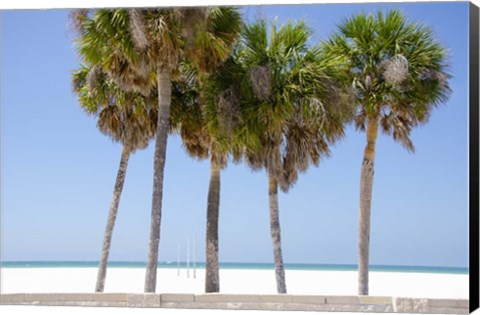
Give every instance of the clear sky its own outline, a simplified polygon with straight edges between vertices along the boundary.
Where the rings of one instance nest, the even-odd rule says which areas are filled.
[[[1,41],[1,177],[2,183],[1,212],[2,260],[98,260],[109,206],[122,147],[97,131],[94,118],[84,115],[71,91],[70,74],[78,65],[78,60],[66,28],[68,10],[22,10],[2,12]],[[428,124],[414,131],[411,137],[418,151],[412,155],[383,134],[378,139],[372,209],[371,264],[450,266],[467,267],[468,260],[468,2],[451,3],[332,4],[248,7],[243,9],[247,18],[262,17],[283,21],[304,19],[315,29],[314,43],[327,37],[341,20],[356,13],[399,8],[412,20],[421,22],[433,28],[439,41],[449,49],[453,92],[449,102],[434,112]],[[355,264],[357,260],[357,245],[360,167],[366,136],[349,128],[345,139],[332,148],[332,156],[302,176],[288,194],[279,194],[284,259],[286,263],[326,263]],[[243,165],[230,165],[222,174],[219,238],[220,262],[272,262],[268,214],[268,181],[264,172],[253,173]],[[197,260],[204,261],[206,207],[209,173],[209,162],[193,160],[186,155],[177,136],[169,138],[165,174],[159,261],[175,261],[179,242],[184,253],[187,235],[196,234]],[[150,221],[153,163],[153,142],[149,147],[131,157],[112,243],[111,261],[146,261]]]

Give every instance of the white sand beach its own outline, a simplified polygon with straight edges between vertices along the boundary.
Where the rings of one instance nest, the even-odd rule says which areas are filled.
[[[469,289],[468,274],[417,273],[397,272],[370,272],[370,295],[381,296],[444,298],[453,298],[468,299]],[[1,268],[1,293],[62,293],[93,292],[97,273],[97,268]],[[357,273],[353,271],[336,271],[286,270],[287,289],[289,294],[336,295],[356,295],[357,285]],[[220,269],[220,291],[224,293],[255,294],[276,294],[274,270]],[[188,279],[186,269],[181,269],[179,277],[175,268],[159,268],[158,272],[157,293],[204,293],[205,269],[196,269],[196,279],[193,278],[193,270],[190,268],[190,275]],[[107,274],[105,292],[118,292],[139,293],[143,292],[145,270],[141,268],[109,268]]]

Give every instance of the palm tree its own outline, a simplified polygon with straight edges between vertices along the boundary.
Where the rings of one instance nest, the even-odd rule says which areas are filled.
[[[107,266],[113,231],[116,219],[130,155],[139,149],[143,149],[147,147],[149,140],[153,138],[155,131],[156,111],[147,104],[149,100],[138,93],[122,91],[99,67],[89,67],[83,66],[73,72],[72,79],[74,92],[78,95],[80,105],[87,114],[98,116],[97,125],[100,131],[110,137],[116,142],[121,143],[123,147],[107,221],[100,260],[95,291],[100,292],[104,291]]]
[[[235,148],[239,146],[232,134],[218,125],[218,108],[220,103],[222,88],[230,78],[220,78],[228,61],[219,67],[213,68],[201,75],[193,66],[183,63],[181,68],[185,81],[176,83],[173,90],[172,109],[171,117],[175,117],[172,121],[172,126],[181,136],[185,150],[191,157],[202,160],[210,158],[210,177],[207,202],[206,246],[205,293],[219,292],[220,288],[218,251],[219,245],[218,229],[220,198],[220,184],[221,170],[226,167],[229,156],[233,155],[234,161],[238,162],[238,154],[234,155]],[[240,24],[237,29],[240,31]]]
[[[344,21],[339,27],[339,33],[333,35],[324,45],[326,53],[342,58],[349,79],[343,82],[354,89],[356,113],[355,124],[357,130],[366,132],[367,143],[364,153],[361,172],[360,189],[358,295],[365,295],[369,294],[368,279],[371,206],[375,155],[375,147],[379,128],[387,135],[391,136],[410,152],[414,152],[414,147],[409,135],[412,129],[427,122],[432,110],[448,99],[450,92],[448,81],[449,76],[446,72],[446,51],[435,38],[431,29],[418,23],[409,22],[400,11],[392,10],[385,15],[380,11],[375,15],[358,14]]]
[[[329,154],[329,145],[343,136],[343,119],[340,114],[344,95],[334,88],[334,82],[327,74],[333,67],[335,59],[325,59],[318,47],[308,47],[311,31],[304,22],[290,23],[278,28],[274,24],[268,37],[266,21],[259,21],[246,27],[242,37],[242,46],[238,54],[238,59],[244,69],[244,80],[239,85],[243,86],[241,94],[245,101],[243,113],[248,143],[245,150],[245,159],[252,169],[257,170],[263,168],[267,171],[270,218],[270,227],[273,250],[277,288],[277,293],[286,293],[285,275],[282,252],[278,197],[278,186],[285,192],[296,182],[299,172],[304,172],[311,164],[318,165],[320,158]]]
[[[230,157],[236,164],[240,161],[242,144],[237,133],[239,122],[238,104],[232,98],[230,87],[236,78],[231,72],[227,73],[232,65],[232,58],[230,57],[220,67],[209,72],[207,76],[200,80],[200,86],[202,105],[201,109],[204,127],[208,136],[208,145],[210,161],[210,178],[207,205],[206,257],[206,273],[205,292],[219,292],[220,288],[219,269],[219,260],[218,256],[219,246],[218,228],[220,199],[220,186],[221,170],[225,168]]]
[[[204,104],[201,104],[199,89],[191,86],[181,92],[182,97],[177,99],[182,100],[181,106],[175,106],[172,101],[172,109],[176,108],[181,108],[181,114],[177,116],[179,120],[175,128],[181,136],[184,148],[190,157],[202,160],[210,158],[210,177],[207,202],[206,244],[205,292],[219,292],[218,245],[218,224],[220,200],[220,175],[221,169],[225,167],[227,158],[226,154],[219,154],[215,149],[215,142],[213,137],[208,131],[204,114]],[[178,93],[174,88],[174,93]]]
[[[92,19],[85,23],[80,49],[92,64],[100,64],[118,84],[127,89],[139,90],[147,96],[154,87],[157,91],[158,115],[154,159],[154,175],[150,237],[145,284],[145,292],[154,292],[156,285],[163,187],[163,180],[170,112],[172,82],[178,75],[179,62],[187,58],[202,70],[219,63],[228,56],[230,44],[235,38],[235,32],[231,32],[231,21],[239,18],[237,10],[229,7],[197,8],[126,9],[102,10],[96,11]]]

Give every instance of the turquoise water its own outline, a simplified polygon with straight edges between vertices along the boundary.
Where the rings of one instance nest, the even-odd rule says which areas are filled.
[[[98,261],[55,261],[51,262],[43,261],[8,261],[0,263],[1,268],[81,268],[89,267],[94,268],[98,267]],[[468,274],[468,268],[462,267],[445,267],[423,266],[403,266],[381,265],[371,265],[369,271],[390,272],[410,272],[433,273],[462,274]],[[357,265],[337,264],[310,264],[288,263],[284,265],[286,270],[312,270],[335,271],[357,271]],[[220,268],[225,269],[256,269],[267,270],[274,269],[274,263],[220,263]],[[108,267],[137,268],[145,268],[147,263],[141,262],[109,262]],[[158,264],[158,268],[177,268],[177,262],[162,262]],[[205,263],[200,262],[196,264],[197,268],[205,268]],[[186,262],[181,262],[179,267],[186,268]],[[194,264],[190,263],[191,269]]]

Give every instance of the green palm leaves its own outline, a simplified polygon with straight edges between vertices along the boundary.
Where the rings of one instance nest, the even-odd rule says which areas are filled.
[[[341,58],[349,77],[346,83],[351,84],[354,90],[359,107],[355,122],[358,130],[364,130],[369,118],[377,119],[385,133],[393,136],[394,140],[401,143],[408,151],[413,151],[414,147],[409,137],[411,129],[427,121],[432,109],[448,99],[450,92],[448,85],[448,79],[445,49],[436,41],[433,32],[428,28],[417,23],[409,23],[401,12],[394,10],[385,15],[380,12],[375,15],[360,14],[346,20],[339,27],[340,33],[334,35],[324,46],[327,53]]]
[[[296,180],[298,171],[305,171],[309,164],[318,164],[320,156],[329,154],[328,143],[333,143],[343,135],[342,109],[346,95],[333,79],[335,74],[332,62],[318,47],[309,47],[308,42],[312,32],[304,22],[290,23],[278,28],[273,24],[268,41],[267,25],[265,21],[261,21],[246,27],[242,42],[244,48],[239,53],[239,61],[246,70],[245,84],[247,91],[242,94],[247,95],[245,115],[245,120],[256,123],[257,127],[252,129],[252,133],[257,135],[256,140],[252,147],[247,147],[246,159],[254,169],[264,167],[274,175],[285,192]]]

